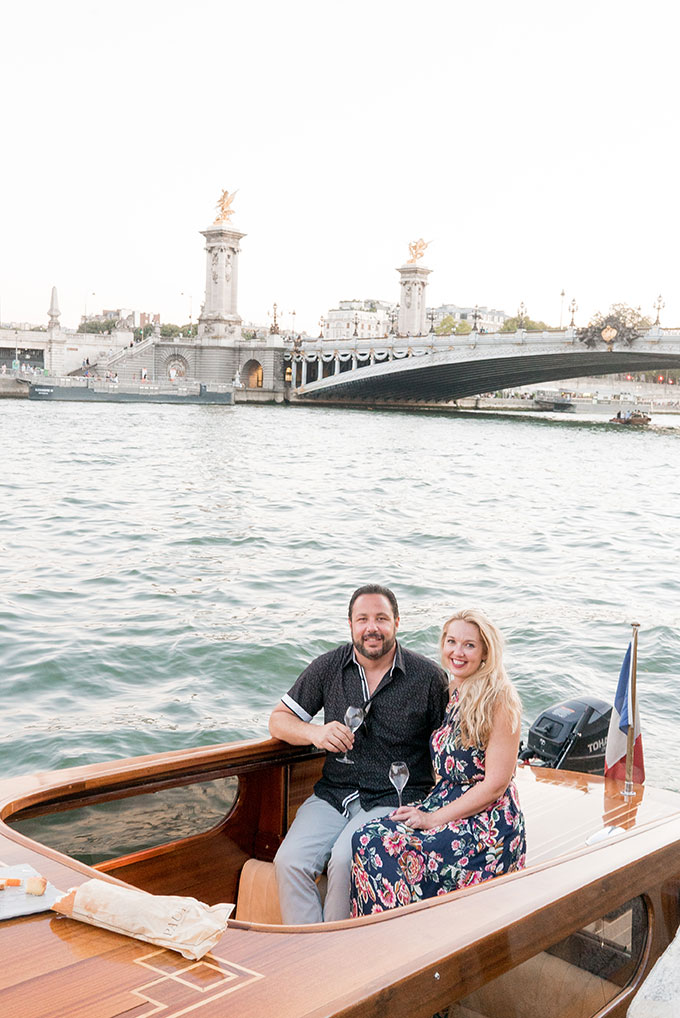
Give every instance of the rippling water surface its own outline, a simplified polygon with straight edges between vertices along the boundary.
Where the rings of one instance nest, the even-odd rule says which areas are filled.
[[[372,580],[393,586],[400,601],[404,644],[435,657],[439,624],[456,606],[483,606],[507,636],[507,662],[525,703],[525,730],[542,709],[569,695],[590,691],[611,701],[633,619],[640,622],[639,685],[648,782],[680,790],[677,741],[680,712],[680,526],[680,419],[659,417],[648,431],[617,430],[602,421],[304,408],[40,404],[0,401],[2,432],[0,579],[1,770],[11,774],[263,735],[270,709],[311,657],[347,638],[346,603],[353,587]]]

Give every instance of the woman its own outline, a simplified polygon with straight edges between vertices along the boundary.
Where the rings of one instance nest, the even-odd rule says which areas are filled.
[[[400,807],[389,816],[366,824],[353,835],[352,916],[379,912],[441,894],[522,868],[525,861],[524,821],[513,780],[520,736],[520,700],[502,665],[502,639],[495,626],[479,611],[465,610],[455,614],[444,624],[440,641],[442,666],[450,673],[450,699],[443,725],[431,737],[431,752],[437,783],[422,803]]]

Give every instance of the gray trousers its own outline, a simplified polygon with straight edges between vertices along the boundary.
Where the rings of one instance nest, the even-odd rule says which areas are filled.
[[[393,810],[393,806],[380,806],[368,811],[362,809],[358,800],[354,800],[349,807],[349,819],[324,800],[313,794],[300,806],[294,820],[279,849],[274,860],[281,912],[284,925],[295,925],[347,919],[350,914],[351,841],[353,833],[367,821],[385,816]],[[316,880],[327,865],[328,882],[326,897],[323,906]]]

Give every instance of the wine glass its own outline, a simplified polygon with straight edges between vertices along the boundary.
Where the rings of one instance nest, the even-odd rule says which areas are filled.
[[[365,716],[363,707],[349,706],[345,712],[344,723],[353,733],[359,728],[363,721]],[[354,764],[354,761],[348,758],[346,751],[343,757],[338,758],[338,763],[349,764]]]
[[[395,761],[391,763],[389,770],[389,779],[397,791],[399,808],[402,806],[402,792],[409,778],[409,769],[407,765],[404,761]]]

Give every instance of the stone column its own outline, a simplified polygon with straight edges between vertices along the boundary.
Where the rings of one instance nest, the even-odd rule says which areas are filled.
[[[56,287],[52,287],[50,306],[48,313],[49,320],[47,328],[48,343],[45,349],[45,367],[51,375],[64,374],[64,350],[65,340],[60,327],[60,312]]]
[[[340,359],[338,354],[336,353],[334,360],[334,375],[338,375],[340,372]]]
[[[407,263],[398,268],[401,288],[398,327],[399,336],[420,336],[426,334],[426,296],[427,276],[433,271],[415,263]]]
[[[238,257],[240,251],[239,240],[246,235],[225,223],[213,225],[201,233],[206,239],[206,280],[205,301],[199,317],[198,339],[230,346],[241,341],[241,319],[237,311]]]

